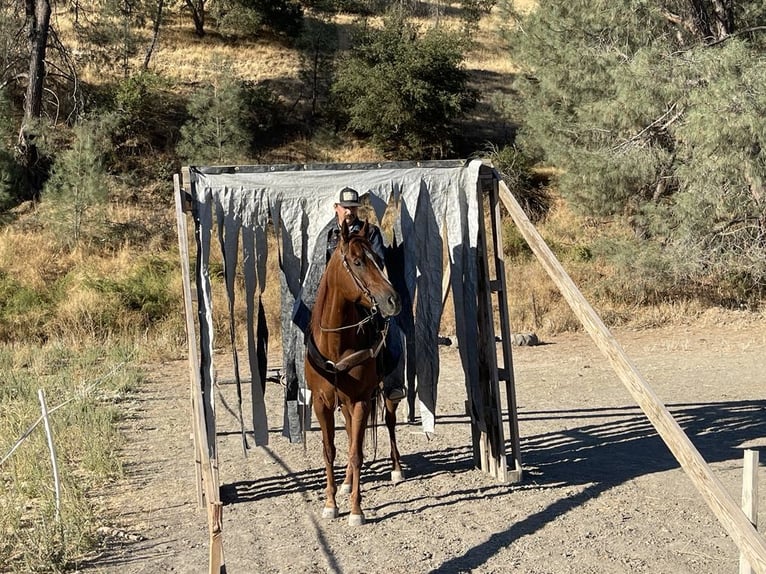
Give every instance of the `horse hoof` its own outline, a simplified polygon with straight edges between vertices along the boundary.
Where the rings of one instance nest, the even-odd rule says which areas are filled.
[[[362,526],[365,522],[365,518],[363,514],[350,514],[348,518],[348,522],[349,526]]]
[[[324,507],[322,511],[322,517],[328,519],[334,519],[338,517],[339,512],[337,507]]]
[[[347,483],[342,483],[338,489],[338,493],[343,495],[350,494],[351,490],[351,485]]]
[[[391,476],[391,481],[396,484],[403,481],[405,477],[404,478],[404,473],[401,471],[392,471]]]

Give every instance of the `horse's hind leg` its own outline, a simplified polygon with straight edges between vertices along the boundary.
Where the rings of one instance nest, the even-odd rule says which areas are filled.
[[[385,399],[385,422],[388,432],[390,441],[391,449],[392,470],[391,477],[392,482],[396,483],[404,480],[404,476],[400,462],[400,454],[397,445],[395,428],[396,424],[396,409],[398,405],[398,401],[394,402],[389,399]]]
[[[323,518],[335,518],[339,515],[336,500],[336,485],[334,475],[334,464],[336,453],[335,440],[334,408],[328,406],[317,396],[313,402],[316,415],[319,422],[322,434],[323,453],[324,457],[326,473],[326,501],[322,513]]]

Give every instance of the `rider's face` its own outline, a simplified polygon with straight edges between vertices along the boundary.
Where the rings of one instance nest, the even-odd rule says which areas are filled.
[[[337,215],[338,224],[341,225],[344,220],[349,224],[350,224],[356,219],[357,215],[358,207],[345,207],[337,203],[335,206],[336,215]]]

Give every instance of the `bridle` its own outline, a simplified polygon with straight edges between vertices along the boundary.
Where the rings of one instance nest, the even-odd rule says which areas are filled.
[[[367,360],[376,358],[384,345],[389,328],[389,319],[385,317],[382,329],[378,333],[378,339],[368,348],[358,350],[338,361],[333,361],[324,356],[318,348],[312,335],[308,336],[307,347],[308,357],[314,367],[335,383],[339,374],[349,370]],[[346,253],[342,252],[342,259],[343,267],[351,276],[358,289],[372,302],[369,314],[358,322],[334,328],[323,327],[320,322],[319,329],[323,332],[338,332],[355,328],[360,332],[365,324],[372,322],[379,313],[377,302],[368,287],[352,270],[346,258]],[[366,256],[372,260],[378,269],[381,269],[367,249],[364,249]]]
[[[375,316],[379,313],[377,301],[366,284],[353,272],[348,262],[345,251],[342,255],[342,265],[352,278],[357,287],[372,303],[367,316],[355,323],[334,328],[323,327],[320,322],[319,327],[322,332],[340,332],[346,330],[356,328],[359,332],[365,324],[373,321]],[[380,270],[379,266],[367,249],[363,250],[367,257],[372,260],[376,267]],[[387,331],[389,319],[385,319],[385,326],[384,331]]]

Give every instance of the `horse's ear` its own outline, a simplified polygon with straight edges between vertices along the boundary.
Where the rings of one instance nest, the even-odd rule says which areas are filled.
[[[348,224],[345,219],[344,221],[343,219],[341,226],[341,238],[344,244],[348,242],[350,233]]]
[[[368,237],[368,221],[365,219],[361,228],[360,227],[359,235],[366,238]]]

